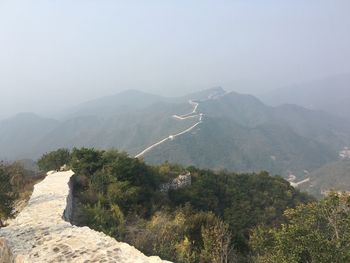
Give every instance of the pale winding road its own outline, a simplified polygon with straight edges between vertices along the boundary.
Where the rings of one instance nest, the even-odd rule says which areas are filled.
[[[187,129],[181,132],[174,135],[170,135],[160,141],[153,144],[142,151],[135,156],[135,158],[137,158],[143,156],[143,155],[159,145],[169,140],[172,140],[179,136],[189,132],[199,125],[202,121],[203,115],[202,113],[197,113],[197,110],[199,103],[192,101],[194,100],[189,100],[189,102],[193,107],[193,111],[189,113],[180,116],[178,115],[173,115],[172,117],[179,120],[183,120],[191,118],[195,118],[198,117],[198,122],[197,122],[193,125]]]
[[[192,118],[197,118],[198,116],[198,122],[195,123],[195,124],[183,131],[174,135],[170,135],[167,137],[153,144],[142,151],[135,156],[135,158],[141,157],[142,156],[154,148],[167,141],[175,139],[177,137],[187,133],[191,131],[203,122],[203,113],[198,113],[197,110],[200,102],[196,102],[191,99],[192,100],[188,100],[189,104],[193,106],[193,108],[192,112],[182,115],[173,115],[172,117],[178,120],[184,120]],[[215,93],[210,95],[205,99],[200,101],[204,101],[216,99],[223,96],[227,94],[227,93],[228,92],[224,91],[223,92],[219,94]]]
[[[192,101],[194,100],[189,100],[189,104],[190,104],[194,107],[192,112],[182,115],[178,116],[180,115],[173,115],[174,118],[181,120],[183,120],[191,118],[198,117],[197,110],[199,103]]]
[[[305,183],[310,181],[310,178],[307,178],[303,180],[298,182],[290,182],[291,186],[293,186],[295,188]]]

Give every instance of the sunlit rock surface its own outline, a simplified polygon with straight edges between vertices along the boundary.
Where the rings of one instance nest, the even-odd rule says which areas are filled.
[[[33,193],[26,208],[12,221],[8,227],[0,229],[0,263],[45,262],[115,262],[126,263],[167,262],[162,260],[158,257],[148,257],[133,247],[125,243],[119,242],[114,239],[103,234],[90,229],[87,227],[75,227],[68,222],[63,218],[69,218],[72,208],[69,181],[74,172],[71,171],[63,172],[49,173],[47,177],[41,182],[35,186]]]

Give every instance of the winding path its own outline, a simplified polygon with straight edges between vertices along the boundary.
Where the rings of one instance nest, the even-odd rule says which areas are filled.
[[[183,120],[191,118],[197,117],[200,115],[196,114],[199,103],[192,101],[194,100],[189,100],[189,104],[190,104],[194,107],[192,112],[182,115],[178,116],[180,115],[173,115],[174,118],[181,120]]]
[[[172,117],[178,120],[185,120],[190,118],[194,118],[198,117],[198,122],[195,123],[195,124],[183,131],[174,135],[170,135],[167,137],[153,144],[142,151],[135,156],[135,158],[138,158],[142,156],[154,148],[165,142],[169,140],[172,140],[179,136],[180,136],[189,132],[199,125],[201,122],[202,124],[203,114],[201,113],[197,114],[197,109],[199,105],[199,103],[192,100],[189,100],[189,105],[190,103],[193,107],[193,108],[192,112],[182,115],[173,115]]]
[[[310,178],[307,178],[303,180],[298,182],[290,182],[291,186],[296,187],[300,186],[301,185],[310,181]]]
[[[190,112],[186,114],[182,115],[173,115],[172,117],[178,120],[184,120],[192,118],[198,118],[198,122],[197,122],[193,125],[185,130],[174,135],[170,135],[167,137],[153,144],[142,151],[135,156],[135,158],[138,158],[142,156],[153,149],[154,148],[164,143],[169,140],[173,140],[177,137],[192,131],[196,127],[203,122],[203,113],[199,113],[197,112],[199,104],[199,102],[197,102],[192,99],[191,98],[188,102],[188,103],[193,106],[193,110]],[[226,91],[222,90],[222,91],[211,94],[205,99],[200,102],[216,99],[218,98],[226,95],[227,93]]]

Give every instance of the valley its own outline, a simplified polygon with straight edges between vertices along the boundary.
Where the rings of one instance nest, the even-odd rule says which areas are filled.
[[[350,0],[319,1],[161,1],[24,1],[0,1],[0,223],[0,263],[271,263],[341,263],[350,261]]]
[[[350,145],[350,124],[339,117],[293,105],[268,106],[254,96],[232,92],[227,92],[221,88],[214,88],[175,98],[167,98],[135,91],[126,91],[111,97],[107,97],[79,105],[72,110],[67,110],[63,119],[45,118],[32,114],[22,114],[0,122],[0,135],[1,159],[7,160],[28,159],[35,159],[44,153],[58,148],[91,147],[98,149],[120,149],[151,164],[159,164],[167,161],[188,166],[194,165],[202,168],[220,170],[224,169],[241,172],[257,172],[265,170],[275,175],[280,175],[286,179],[291,173],[296,177],[291,183],[307,190],[314,180],[305,174],[305,170],[312,172],[329,163],[336,162],[339,158],[339,152],[345,152],[344,146]],[[18,132],[25,129],[26,133]]]

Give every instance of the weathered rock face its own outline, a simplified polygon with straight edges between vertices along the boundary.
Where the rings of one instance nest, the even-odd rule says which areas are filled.
[[[8,227],[0,229],[0,263],[7,263],[14,262],[18,263],[31,262],[39,263],[58,262],[106,262],[135,263],[140,262],[144,263],[149,262],[155,263],[166,262],[157,257],[148,257],[133,247],[125,243],[119,242],[114,239],[103,234],[90,229],[87,227],[75,227],[68,222],[63,218],[69,218],[72,210],[69,182],[73,172],[68,171],[48,174],[46,178],[34,187],[33,193],[26,208],[12,221]]]

